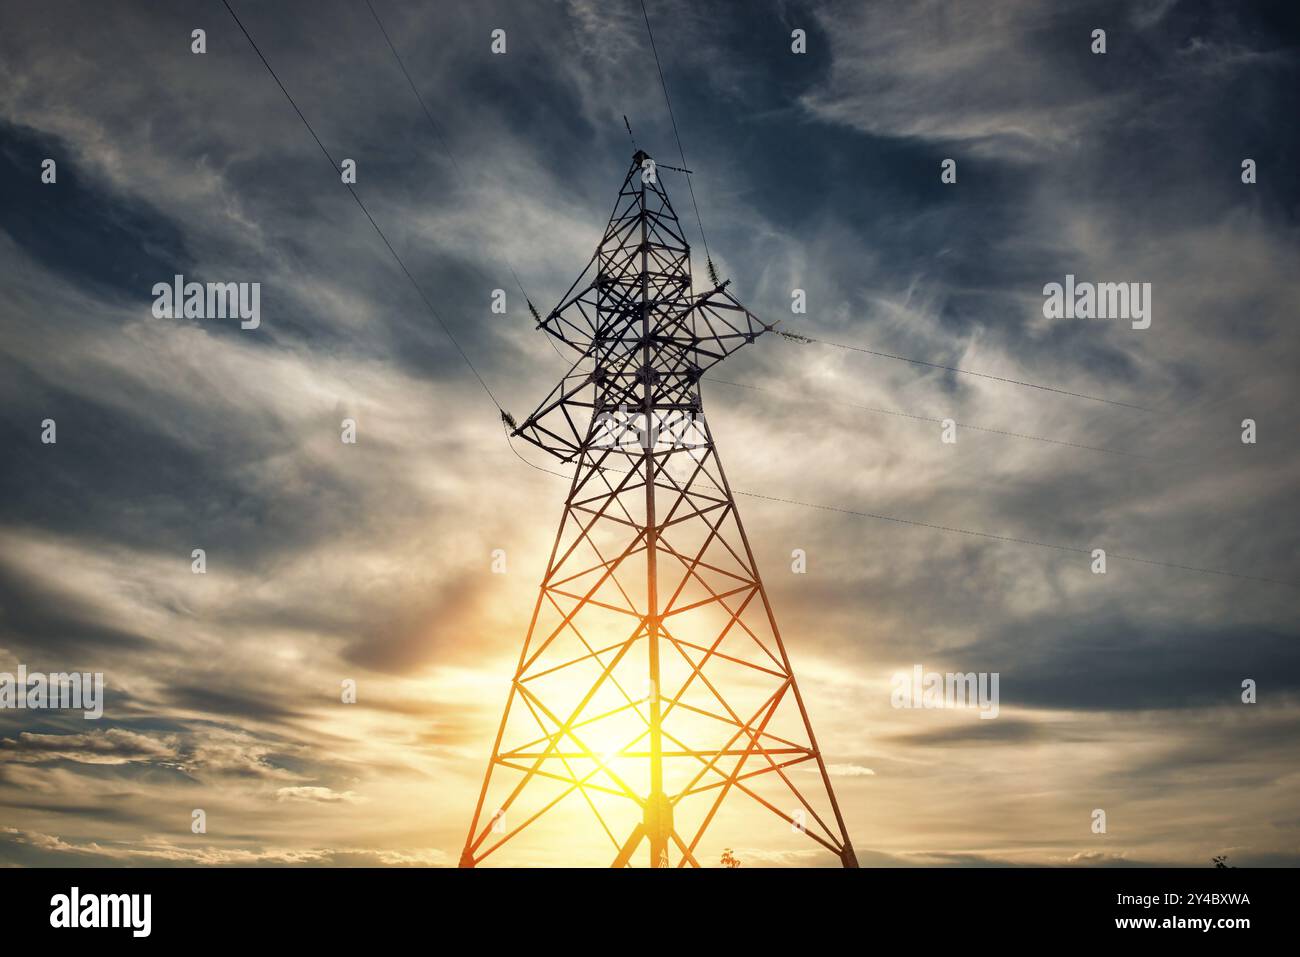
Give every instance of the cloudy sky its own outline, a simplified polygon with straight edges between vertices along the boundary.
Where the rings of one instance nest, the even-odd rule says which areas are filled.
[[[1183,3],[648,3],[709,246],[731,288],[754,312],[808,337],[1105,399],[1098,401],[770,335],[716,369],[704,403],[730,479],[740,508],[863,864],[1207,864],[1218,853],[1239,864],[1300,863],[1300,667],[1294,411],[1300,247],[1294,95],[1300,69],[1296,24],[1267,5]],[[0,670],[104,672],[105,715],[0,710],[0,864],[455,864],[567,487],[507,446],[496,412],[221,3],[2,3],[0,14]],[[232,4],[332,156],[357,160],[357,192],[504,407],[522,417],[566,368],[532,324],[510,271],[547,311],[590,258],[631,157],[629,135],[664,163],[681,164],[637,2],[374,3],[438,127],[427,119],[364,2]],[[195,280],[261,282],[261,324],[154,318],[152,287],[178,273]],[[891,675],[913,669],[1000,674],[1000,714],[891,708]],[[1043,286],[1065,279],[1152,284],[1152,324],[1043,317]],[[734,850],[746,864],[827,864],[778,821],[743,817]],[[587,832],[512,860],[559,864],[605,851]],[[682,175],[663,174],[692,243],[699,235]],[[508,290],[508,314],[490,312],[492,289]],[[359,423],[355,446],[339,441],[344,417]],[[1092,574],[1090,549],[1108,551],[1107,573]],[[807,315],[791,314],[791,290],[806,290]],[[506,550],[508,574],[491,573],[492,550]],[[491,54],[492,30],[506,30],[507,54]],[[192,549],[206,550],[207,574],[191,573]],[[807,54],[791,53],[792,30],[806,30]],[[807,574],[791,573],[794,548],[808,553]],[[956,159],[957,183],[940,182],[943,160]],[[191,53],[193,29],[206,30],[207,53]],[[57,182],[41,183],[43,159],[56,160]]]

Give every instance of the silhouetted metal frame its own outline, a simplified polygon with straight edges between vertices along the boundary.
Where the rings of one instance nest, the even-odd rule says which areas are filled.
[[[605,233],[587,267],[539,327],[580,355],[548,398],[513,433],[575,467],[562,517],[507,698],[460,862],[463,867],[476,866],[576,791],[581,796],[616,849],[615,866],[627,865],[641,840],[650,837],[650,866],[668,864],[668,842],[677,849],[679,866],[700,866],[694,852],[730,793],[739,791],[794,827],[797,821],[743,783],[761,774],[777,774],[822,831],[801,830],[853,868],[856,857],[747,536],[703,413],[698,384],[703,371],[773,327],[760,321],[720,284],[698,296],[691,289],[689,248],[664,189],[642,175],[645,153],[636,153]],[[691,474],[681,483],[666,468],[667,457],[684,449],[656,451],[654,442],[600,448],[596,443],[597,412],[639,408],[648,432],[658,431],[661,413],[679,413],[667,426],[689,421],[705,438]],[[689,841],[673,827],[657,839],[641,823],[622,841],[614,834],[592,797],[593,792],[632,801],[643,809],[659,799],[670,804],[714,790],[719,792]],[[613,756],[650,761],[650,794],[638,794],[581,738],[581,728],[629,709],[645,724],[644,731]],[[782,682],[748,718],[738,715],[703,671],[714,657],[762,672]],[[528,682],[589,660],[601,667],[599,676],[567,717],[554,714]],[[676,707],[736,728],[722,748],[692,749],[663,728],[664,720]],[[537,777],[569,786],[493,843],[492,824]],[[707,647],[673,635],[670,618],[706,604],[718,604],[728,618],[717,638]],[[573,620],[588,605],[629,616],[631,627],[625,639],[596,649]],[[644,638],[652,694],[637,701],[612,675],[619,662]],[[787,768],[813,760],[835,821],[825,821],[786,773]],[[787,694],[792,695],[809,742],[807,748],[765,731]],[[641,613],[616,575],[620,565],[643,551],[646,555],[647,611]],[[690,673],[671,699],[659,694],[661,643],[682,657]],[[576,637],[586,653],[530,675],[528,671],[557,637],[566,631]],[[501,747],[512,709],[521,706],[536,720],[541,736],[507,751]],[[702,765],[684,788],[672,795],[662,794],[663,758],[694,758]],[[603,520],[625,524],[635,533],[617,556],[605,558],[590,532]],[[771,659],[771,669],[718,651],[735,627],[740,629]],[[495,767],[512,769],[523,776],[487,821],[482,814]],[[691,556],[678,551],[669,541],[671,528],[688,521],[703,522],[709,533]],[[662,553],[686,569],[680,583],[660,609],[656,563]],[[615,709],[577,720],[607,680],[625,703]],[[770,649],[742,620],[757,595],[776,647]],[[681,700],[697,679],[709,690],[723,714]],[[703,561],[713,543],[720,543],[748,578]],[[646,519],[635,520],[621,496],[644,487]],[[573,572],[565,564],[583,544],[592,549],[599,562]],[[540,615],[547,602],[562,618],[546,637],[536,632]],[[675,604],[692,579],[709,597],[679,607]],[[613,583],[627,608],[594,597],[607,581]],[[599,570],[600,574],[584,594],[561,587]],[[739,583],[721,592],[698,570],[702,568]],[[676,494],[662,520],[657,517],[656,489]],[[726,542],[719,529],[731,517],[740,542]],[[579,778],[569,761],[591,760],[593,769]],[[723,757],[738,759],[728,773],[717,766]],[[560,761],[566,774],[542,767],[546,761]],[[561,553],[571,521],[578,532]],[[627,458],[630,468],[615,468],[610,459]],[[611,786],[590,781],[602,771]],[[677,286],[675,295],[662,297],[664,286]],[[597,277],[581,285],[595,263]],[[649,736],[646,750],[630,750]],[[557,596],[574,603],[567,613]],[[573,416],[591,416],[585,427]]]

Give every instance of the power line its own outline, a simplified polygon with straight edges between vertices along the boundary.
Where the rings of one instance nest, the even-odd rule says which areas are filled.
[[[689,168],[671,104],[664,74],[655,43],[644,0],[640,0],[650,42],[675,138],[678,146],[683,168]],[[706,254],[706,260],[712,273],[713,266],[699,208],[693,189],[692,177],[687,174],[686,179]]]
[[[462,174],[458,163],[450,148],[450,141],[428,108],[412,79],[394,45],[382,21],[375,10],[370,0],[366,0],[366,4],[369,9],[411,90],[415,96],[425,116],[443,144],[444,149],[456,170],[458,174]]]
[[[429,123],[441,142],[443,149],[463,187],[468,187],[468,180],[451,147],[450,140],[441,126],[433,116],[413,80],[382,21],[370,0],[366,0],[366,4],[387,44],[397,64]],[[528,295],[512,263],[507,258],[506,265],[530,310],[534,308]],[[476,268],[480,275],[484,275],[481,269]]]
[[[468,367],[498,411],[503,410],[492,391],[400,257],[351,184],[344,182],[345,186],[431,314]],[[336,172],[341,169],[325,146],[244,25],[227,0],[222,0],[224,5],[279,88]]]
[[[737,490],[736,494],[761,499],[878,520],[983,538],[1001,542],[1027,545],[1071,553],[1091,555],[1092,549],[1044,542],[921,521],[821,504],[811,503]],[[1107,553],[1109,559],[1169,568],[1300,588],[1300,584],[1293,582],[1220,570],[1124,555]]]
[[[1092,555],[1092,549],[1021,538],[866,511],[751,492],[732,488],[734,494],[777,503],[849,515],[902,525],[976,537],[1008,544],[1018,544],[1075,554]],[[1285,586],[1291,588],[1300,588],[1300,584],[1290,581],[1120,554],[1107,553],[1107,559]],[[516,456],[532,468],[571,482],[574,477],[539,466],[525,458],[513,445],[513,439],[507,430],[507,438]],[[628,470],[601,465],[596,470],[625,474]],[[724,491],[711,483],[703,482],[718,491]]]
[[[868,412],[942,425],[945,420],[939,417],[911,413],[900,410],[869,406],[829,397],[811,395],[805,392],[789,393],[755,385],[724,380],[713,376],[702,376],[703,380],[735,388],[767,394],[783,398],[792,398],[832,405],[839,405]],[[1073,442],[1037,435],[979,426],[954,420],[954,425],[964,430],[1029,440],[1065,447],[1151,461],[1153,457],[1132,451]],[[563,360],[564,356],[555,349],[557,356]]]
[[[1140,411],[1148,413],[1153,412],[1150,408],[1093,395],[1069,391],[1055,387],[931,362],[924,360],[883,352],[794,333],[779,333],[785,340],[801,343],[817,343],[841,349],[904,362],[912,364],[1034,389]]]
[[[733,382],[705,375],[705,380],[737,388],[769,394],[785,398],[800,398],[810,401],[818,401],[834,405],[840,405],[873,413],[894,416],[943,425],[945,420],[941,418],[863,405],[842,400],[812,396],[805,393],[793,395],[754,385]],[[1065,441],[1042,436],[978,426],[954,421],[954,425],[966,430],[1018,438],[1102,453],[1139,458],[1150,458],[1130,451]]]

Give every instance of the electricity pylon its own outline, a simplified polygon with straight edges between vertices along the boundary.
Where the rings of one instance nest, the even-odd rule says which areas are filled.
[[[756,821],[730,813],[746,802],[765,820],[774,814],[852,867],[858,865],[821,754],[702,409],[698,382],[707,369],[772,327],[761,322],[730,293],[709,262],[711,289],[694,293],[688,244],[650,157],[637,151],[596,254],[556,308],[538,326],[576,354],[574,365],[540,407],[520,425],[503,415],[513,432],[575,468],[564,512],[511,686],[460,863],[471,868],[504,846],[531,838],[563,843],[578,857],[596,837],[612,844],[614,866],[626,866],[644,841],[650,866],[699,866],[700,857],[721,850],[703,843],[706,833],[726,832],[729,846],[754,846]]]

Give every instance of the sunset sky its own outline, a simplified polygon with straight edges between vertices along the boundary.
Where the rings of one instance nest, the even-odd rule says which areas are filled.
[[[1300,536],[1295,412],[1300,282],[1296,24],[1265,5],[1179,3],[722,3],[646,0],[710,250],[730,289],[757,314],[795,334],[1060,389],[1055,392],[769,335],[713,370],[705,409],[747,530],[862,865],[1179,865],[1300,863]],[[104,672],[105,715],[0,710],[0,865],[455,865],[567,490],[538,449],[506,443],[498,415],[221,3],[2,3],[0,33],[0,670]],[[231,2],[329,152],[357,160],[357,192],[503,406],[522,418],[567,369],[533,324],[510,269],[545,314],[582,270],[605,226],[636,143],[667,165],[681,162],[637,1],[373,3],[446,140],[426,118],[364,2]],[[154,318],[151,288],[173,278],[261,282],[261,323]],[[1151,282],[1152,323],[1043,318],[1043,286],[1069,275],[1093,282]],[[1000,715],[891,707],[891,676],[924,670],[1000,674]],[[836,863],[740,796],[727,806],[729,845],[746,866]],[[576,813],[568,837],[490,863],[550,865],[603,860],[602,835]],[[703,251],[683,174],[663,178],[704,273]],[[340,442],[341,419],[357,420],[357,444]],[[807,291],[807,315],[791,314],[791,290]],[[1092,548],[1109,553],[1106,575],[1090,571]],[[508,314],[491,313],[492,289],[506,289]],[[507,54],[490,53],[492,30],[506,30]],[[943,159],[957,160],[957,183],[939,181]],[[40,183],[44,158],[57,160],[57,183]],[[41,443],[42,420],[57,421],[57,444]],[[191,573],[193,548],[206,550],[207,574]],[[1107,30],[1106,54],[1089,52],[1095,28]],[[793,29],[806,30],[808,53],[791,53]],[[807,574],[791,572],[792,550],[807,552]],[[1258,703],[1241,703],[1243,680],[1257,682]],[[193,29],[206,30],[207,53],[191,53]]]

